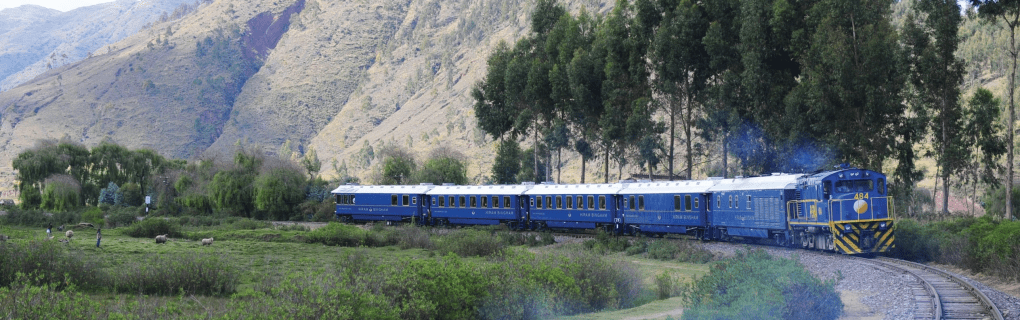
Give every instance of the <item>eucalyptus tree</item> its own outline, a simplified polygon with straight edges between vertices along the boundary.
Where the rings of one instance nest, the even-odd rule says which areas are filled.
[[[939,177],[943,181],[942,212],[948,214],[948,193],[952,175],[960,171],[968,164],[970,156],[968,139],[973,137],[964,134],[964,109],[960,101],[960,90],[965,70],[965,63],[954,55],[960,42],[958,35],[959,26],[962,21],[959,5],[953,0],[920,0],[913,3],[913,9],[920,15],[908,14],[903,36],[905,47],[908,52],[906,56],[909,68],[909,82],[912,88],[910,98],[914,112],[927,122],[927,127],[933,138],[932,154],[937,162]]]
[[[1016,36],[1017,30],[1020,25],[1020,0],[970,0],[972,5],[978,8],[979,16],[988,21],[994,23],[1000,20],[1004,22],[1010,34],[1010,42],[1007,49],[1011,60],[1009,81],[1007,93],[1009,99],[1007,120],[1006,163],[1007,168],[1006,179],[1006,194],[1011,196],[1013,187],[1014,138],[1015,134],[1014,130],[1015,112],[1015,94],[1017,66],[1020,49],[1017,45]],[[1012,211],[1012,198],[1007,195],[1005,207],[1005,218],[1008,219],[1014,215]]]
[[[662,98],[661,108],[668,116],[669,139],[667,157],[668,173],[671,179],[674,174],[675,141],[677,137],[677,125],[681,126],[685,148],[686,177],[691,178],[693,165],[693,129],[701,114],[699,98],[706,87],[710,72],[710,58],[704,44],[704,39],[709,26],[708,16],[703,5],[687,0],[681,0],[675,8],[666,7],[662,8],[664,17],[656,30],[653,43],[649,51],[649,60],[655,73],[651,84],[656,94]],[[664,5],[672,5],[671,1]]]

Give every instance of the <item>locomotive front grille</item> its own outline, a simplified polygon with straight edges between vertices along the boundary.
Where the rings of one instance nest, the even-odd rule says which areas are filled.
[[[849,222],[840,222],[832,223],[833,237],[835,245],[839,251],[848,254],[854,254],[878,252],[885,252],[894,247],[895,236],[893,230],[893,220],[890,219],[886,220],[863,221]]]

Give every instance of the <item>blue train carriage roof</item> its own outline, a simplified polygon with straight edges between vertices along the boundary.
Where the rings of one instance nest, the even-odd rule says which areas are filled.
[[[428,191],[427,194],[432,195],[518,195],[522,195],[526,191],[535,185],[487,185],[479,186],[461,185],[447,186],[437,186]]]
[[[795,174],[773,173],[773,175],[756,177],[741,177],[730,179],[720,179],[718,183],[708,190],[714,192],[720,191],[741,190],[759,190],[782,189],[794,189],[798,181],[805,174]]]
[[[333,194],[343,193],[358,194],[423,194],[437,186],[430,184],[424,184],[420,185],[370,185],[366,186],[356,185],[342,185],[332,191]]]
[[[626,187],[626,184],[620,183],[616,183],[612,184],[548,184],[534,185],[534,187],[526,191],[524,194],[529,195],[539,195],[576,194],[616,194],[621,190]]]
[[[861,179],[868,178],[866,179],[885,178],[884,174],[872,170],[853,168],[843,169],[816,173],[805,177],[805,182],[814,182],[823,180]]]
[[[651,182],[639,182],[627,184],[625,188],[618,192],[620,194],[642,194],[665,193],[705,193],[722,180],[716,179],[711,180],[699,180],[677,181]]]

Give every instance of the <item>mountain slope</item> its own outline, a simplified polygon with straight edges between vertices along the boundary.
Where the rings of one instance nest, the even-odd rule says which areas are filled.
[[[485,61],[492,47],[500,41],[513,42],[527,31],[532,2],[521,0],[447,1],[423,0],[348,1],[338,2],[316,0],[258,1],[223,0],[200,5],[195,12],[177,20],[159,23],[104,48],[90,58],[46,71],[40,76],[0,94],[0,162],[9,165],[12,158],[41,139],[69,139],[90,146],[108,139],[132,148],[151,148],[168,157],[186,158],[230,152],[238,142],[275,152],[287,140],[299,153],[315,147],[324,163],[324,173],[331,174],[332,163],[349,163],[353,173],[365,178],[374,159],[364,146],[400,145],[422,156],[437,146],[451,147],[469,156],[469,174],[480,179],[492,160],[491,141],[475,127],[469,88],[484,75]],[[606,2],[578,2],[567,5],[573,11],[607,12],[611,6]]]
[[[105,45],[113,43],[139,31],[145,25],[179,10],[182,6],[195,0],[165,0],[153,1],[119,0],[119,1],[84,7],[64,12],[33,5],[26,5],[0,11],[0,92],[8,90],[37,76],[51,67],[56,67],[83,59]]]

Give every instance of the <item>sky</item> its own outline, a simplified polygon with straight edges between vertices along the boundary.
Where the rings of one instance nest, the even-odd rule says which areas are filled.
[[[27,4],[32,4],[54,9],[64,12],[80,7],[93,5],[101,3],[111,2],[114,0],[0,0],[0,10],[10,8],[16,7]]]

